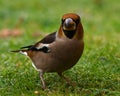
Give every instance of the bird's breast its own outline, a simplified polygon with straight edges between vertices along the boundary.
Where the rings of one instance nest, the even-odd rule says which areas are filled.
[[[64,71],[70,68],[74,65],[76,64],[80,57],[83,51],[83,46],[84,48],[83,42],[81,43],[77,42],[79,41],[73,40],[65,40],[67,41],[61,40],[59,40],[55,42],[50,45],[49,47],[51,51],[50,53],[36,52],[32,53],[34,54],[32,58],[31,58],[33,62],[37,69],[41,69],[45,71],[45,72],[49,71],[52,72],[50,71],[57,72]]]

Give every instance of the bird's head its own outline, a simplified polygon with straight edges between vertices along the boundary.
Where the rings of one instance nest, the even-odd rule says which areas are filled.
[[[60,30],[61,34],[60,32],[59,35],[63,35],[64,34],[67,38],[71,39],[77,35],[78,35],[83,35],[83,29],[82,25],[80,21],[80,16],[76,14],[72,13],[67,13],[69,14],[64,14],[61,20],[61,25]],[[80,37],[78,36],[75,38]],[[79,33],[81,34],[76,34]]]

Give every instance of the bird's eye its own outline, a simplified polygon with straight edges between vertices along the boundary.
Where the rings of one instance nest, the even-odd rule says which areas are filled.
[[[66,20],[64,19],[60,20],[63,22]]]

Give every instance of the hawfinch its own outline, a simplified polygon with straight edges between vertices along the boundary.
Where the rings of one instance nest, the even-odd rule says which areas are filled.
[[[43,78],[43,74],[46,72],[57,72],[59,76],[63,78],[67,81],[69,82],[69,79],[62,75],[62,74],[65,70],[69,69],[75,65],[81,56],[83,52],[84,47],[83,34],[83,29],[79,15],[73,13],[69,13],[62,16],[61,23],[60,27],[58,31],[50,34],[45,37],[40,41],[32,45],[23,47],[19,50],[11,51],[14,52],[18,52],[23,54],[27,56],[31,59],[33,67],[38,71],[40,72],[40,78],[42,82],[42,86],[44,90],[46,86]]]

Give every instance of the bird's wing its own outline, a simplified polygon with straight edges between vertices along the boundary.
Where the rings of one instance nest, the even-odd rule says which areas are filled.
[[[39,43],[48,44],[49,44],[55,41],[56,37],[56,32],[54,32],[48,35],[40,41],[39,42]]]
[[[11,52],[17,52],[22,51],[25,50],[23,51],[27,50],[38,51],[42,51],[46,53],[50,52],[50,51],[49,47],[48,47],[50,43],[54,42],[56,37],[56,32],[55,32],[53,33],[52,33],[48,35],[38,42],[33,45],[31,45],[22,47],[20,48],[22,49],[13,51]]]

